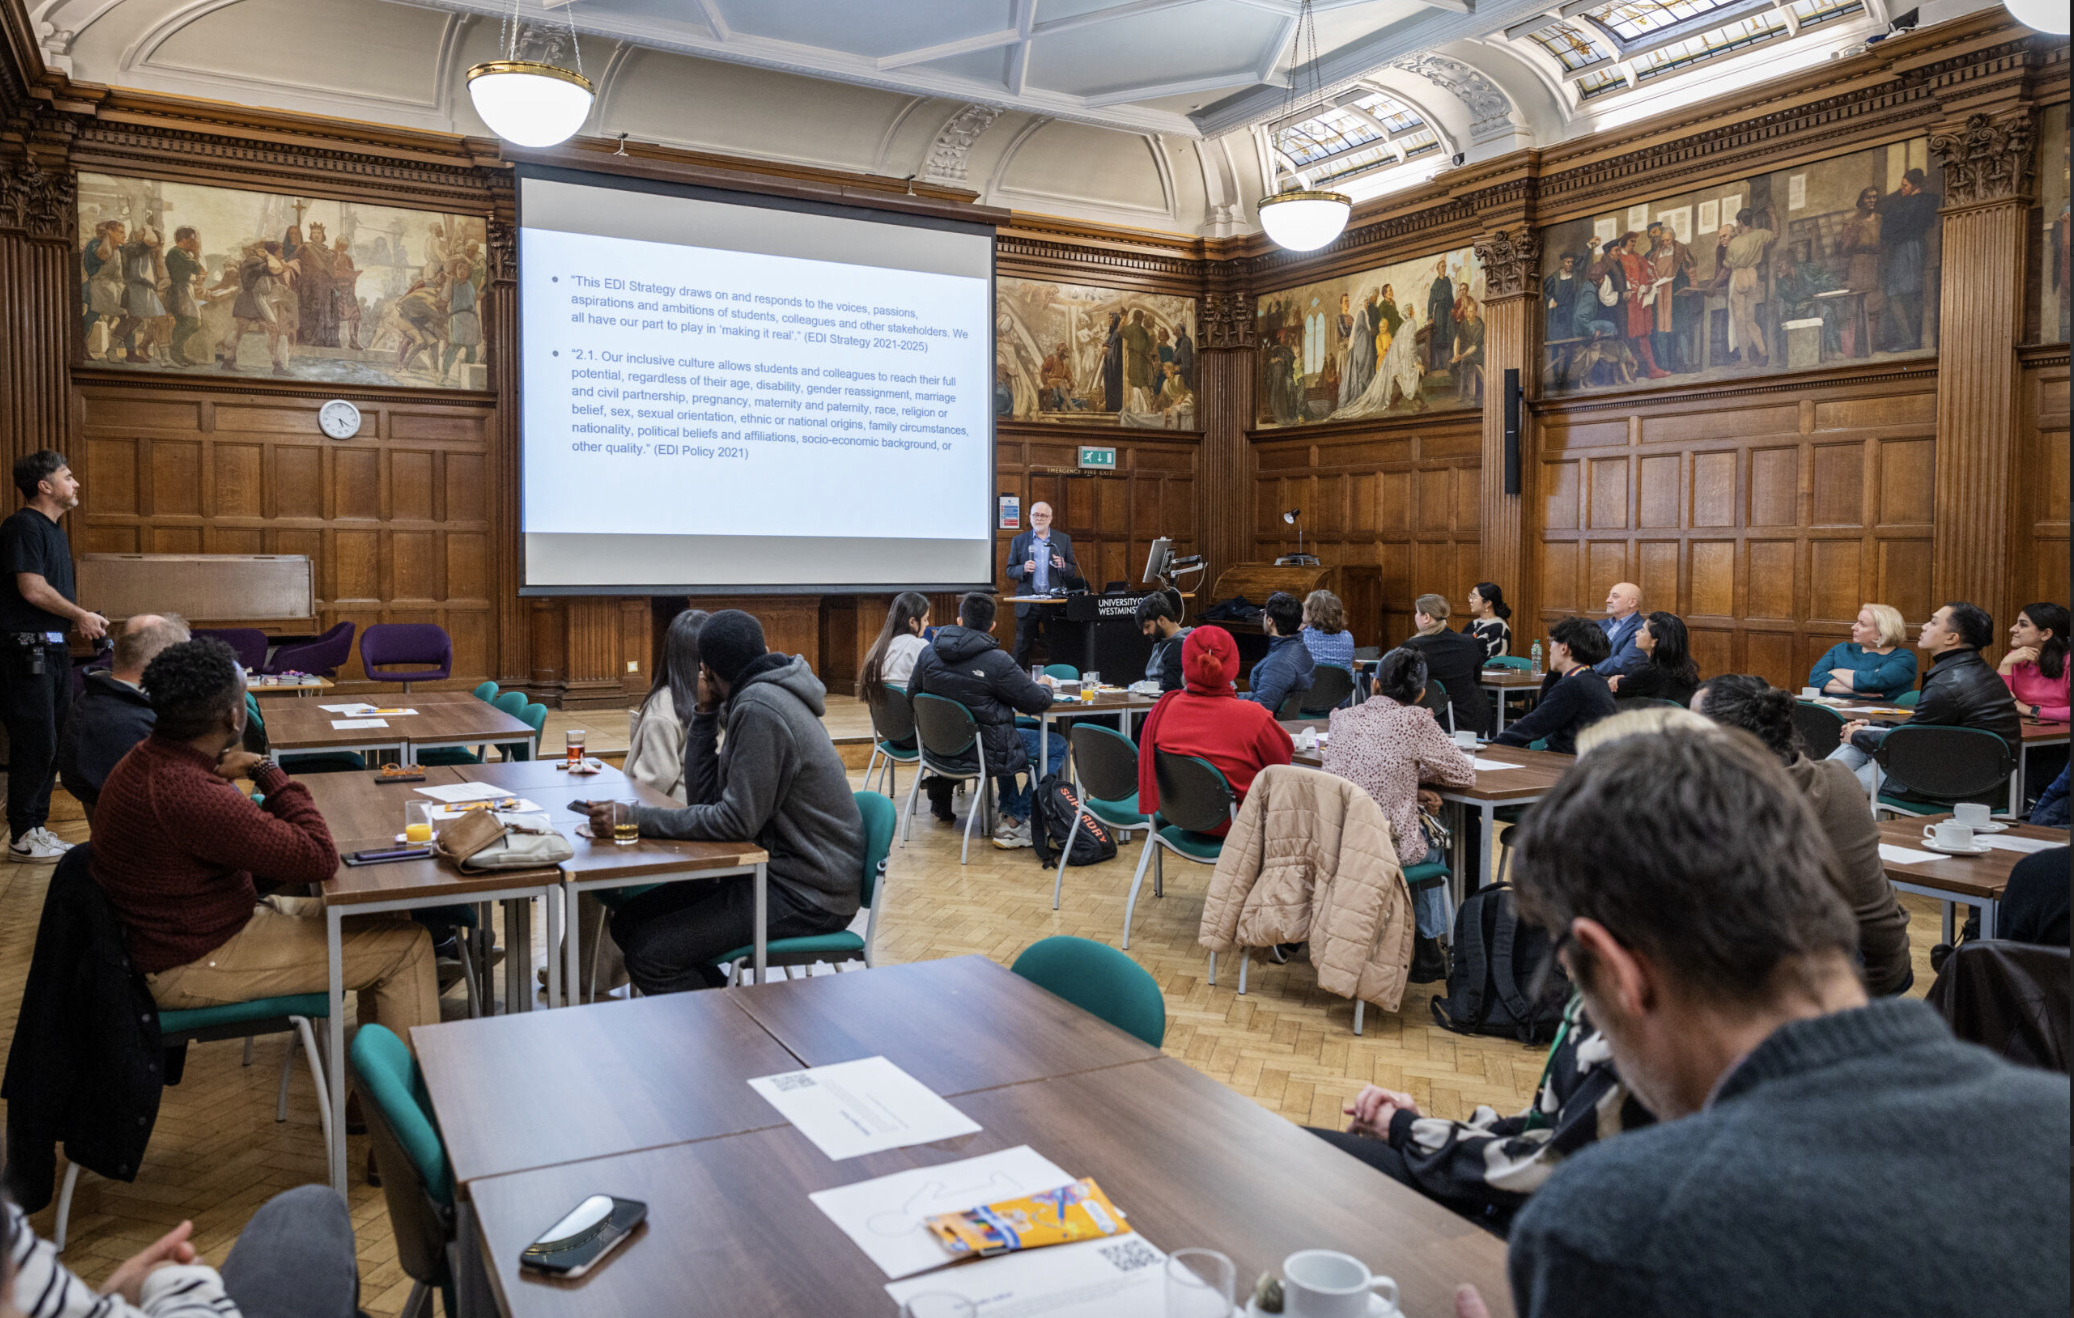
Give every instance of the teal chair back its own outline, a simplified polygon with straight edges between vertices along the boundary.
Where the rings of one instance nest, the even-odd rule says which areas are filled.
[[[255,695],[248,691],[245,698],[248,724],[263,735],[265,726],[258,701]]]
[[[1071,664],[1055,663],[1046,665],[1044,671],[1046,675],[1056,680],[1077,681],[1080,675],[1080,670]]]
[[[442,1138],[430,1116],[430,1102],[414,1059],[402,1041],[388,1028],[371,1023],[358,1028],[349,1051],[359,1088],[378,1110],[429,1193],[442,1204],[452,1203],[453,1180]]]
[[[493,697],[491,703],[499,710],[514,717],[523,717],[523,712],[530,699],[522,692],[506,692]]]
[[[863,820],[864,850],[861,895],[864,906],[873,908],[873,922],[876,918],[875,904],[879,885],[884,875],[898,818],[898,810],[888,796],[875,792],[860,791],[853,794]]]
[[[1916,707],[1920,692],[1916,689],[1911,689],[1897,696],[1893,703],[1895,707],[1912,709]]]
[[[472,693],[474,697],[487,703],[494,702],[498,695],[500,689],[498,684],[494,681],[485,681],[477,686]]]
[[[519,716],[530,725],[534,733],[532,744],[533,751],[538,754],[544,730],[544,726],[549,710],[543,703],[533,702],[528,704]]]
[[[388,1211],[400,1266],[419,1286],[440,1288],[445,1314],[457,1313],[447,1257],[455,1230],[454,1183],[442,1138],[432,1118],[430,1101],[412,1056],[399,1038],[384,1026],[369,1024],[360,1026],[349,1050]],[[429,1306],[418,1306],[416,1292],[405,1312],[431,1313]]]
[[[1157,1048],[1163,1044],[1166,1020],[1163,996],[1154,978],[1131,958],[1106,944],[1071,936],[1051,936],[1032,945],[1018,957],[1012,968],[1013,972]]]
[[[1531,662],[1529,658],[1513,656],[1498,656],[1486,660],[1484,666],[1487,670],[1493,668],[1531,671]]]

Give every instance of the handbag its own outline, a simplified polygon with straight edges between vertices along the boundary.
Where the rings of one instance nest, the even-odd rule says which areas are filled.
[[[517,815],[499,815],[489,810],[471,812],[447,825],[436,837],[435,851],[464,872],[546,868],[574,858],[573,844],[559,832]]]

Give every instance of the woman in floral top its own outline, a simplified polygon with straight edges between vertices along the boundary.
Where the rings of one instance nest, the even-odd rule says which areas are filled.
[[[1439,798],[1421,787],[1426,783],[1465,788],[1476,783],[1473,758],[1455,745],[1428,709],[1419,704],[1427,682],[1427,660],[1416,650],[1400,648],[1385,654],[1379,666],[1374,699],[1330,714],[1330,737],[1322,761],[1324,770],[1356,783],[1369,793],[1390,820],[1401,865],[1408,866],[1443,859],[1443,854],[1431,847],[1418,819],[1421,804],[1437,810]],[[1446,968],[1436,938],[1445,931],[1445,903],[1438,884],[1414,892],[1416,935],[1411,981],[1428,982],[1445,978]]]

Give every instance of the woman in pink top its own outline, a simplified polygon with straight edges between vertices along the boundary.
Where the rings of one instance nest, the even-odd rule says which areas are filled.
[[[2052,722],[2068,722],[2070,717],[2069,646],[2069,610],[2059,605],[2047,602],[2026,605],[2010,632],[2010,647],[1997,668],[2024,716]]]
[[[1323,770],[1353,781],[1369,793],[1390,820],[1400,863],[1407,866],[1445,858],[1430,843],[1418,819],[1421,805],[1437,810],[1440,798],[1421,788],[1427,782],[1462,788],[1475,784],[1474,760],[1454,744],[1428,709],[1419,704],[1427,683],[1427,662],[1419,651],[1400,647],[1381,658],[1376,681],[1376,699],[1331,713],[1329,741],[1323,756]],[[1412,983],[1445,979],[1446,967],[1436,938],[1445,931],[1445,904],[1438,884],[1415,892],[1415,955],[1410,976]]]

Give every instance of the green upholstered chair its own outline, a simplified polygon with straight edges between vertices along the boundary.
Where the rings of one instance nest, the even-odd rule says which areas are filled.
[[[1118,831],[1120,842],[1130,830],[1150,827],[1150,818],[1138,810],[1137,796],[1138,750],[1135,744],[1112,728],[1078,722],[1070,728],[1069,739],[1083,808],[1102,823]],[[1077,815],[1062,851],[1055,879],[1054,910],[1059,909],[1064,868],[1081,821]]]
[[[847,929],[831,933],[773,940],[766,947],[767,965],[810,965],[821,960],[836,963],[861,959],[868,968],[873,962],[876,929],[883,906],[889,855],[898,813],[889,797],[873,792],[854,792],[862,818],[865,837],[860,898],[868,914],[864,936]],[[753,959],[753,944],[734,949],[715,960],[714,964],[728,966],[730,984],[735,982],[744,966]]]
[[[920,752],[916,737],[912,707],[904,687],[888,683],[883,689],[883,696],[868,702],[874,735],[874,747],[862,780],[868,789],[879,762],[884,761],[885,794],[889,799],[897,796],[896,765],[920,763]]]
[[[1207,759],[1155,750],[1155,771],[1160,801],[1128,895],[1121,947],[1128,948],[1132,916],[1148,863],[1154,872],[1154,897],[1163,895],[1163,853],[1168,851],[1199,864],[1214,866],[1221,855],[1223,836],[1210,831],[1228,826],[1236,811],[1236,797],[1220,770]],[[1215,953],[1210,954],[1210,983],[1214,983]]]
[[[416,1318],[429,1312],[431,1294],[438,1292],[446,1315],[457,1313],[449,1249],[455,1238],[454,1180],[422,1078],[409,1051],[395,1034],[377,1023],[360,1026],[350,1050],[356,1088],[360,1094],[401,1266],[415,1284],[402,1310],[403,1318]]]
[[[1166,1023],[1163,995],[1152,975],[1125,954],[1099,942],[1071,936],[1053,936],[1031,945],[1014,961],[1013,972],[1156,1048],[1162,1046]]]
[[[2010,808],[2009,782],[2017,763],[2007,743],[1997,734],[1978,728],[1902,725],[1889,732],[1874,755],[1874,761],[1896,788],[1883,779],[1874,812],[1920,815],[1950,812],[1960,802],[1983,802],[2004,813]]]
[[[1508,669],[1522,671],[1531,671],[1532,666],[1530,658],[1509,655],[1494,657],[1486,660],[1483,667],[1487,669]]]

